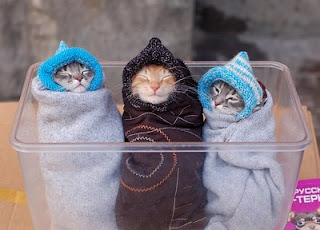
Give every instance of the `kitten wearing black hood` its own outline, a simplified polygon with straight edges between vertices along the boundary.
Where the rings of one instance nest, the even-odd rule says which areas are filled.
[[[204,229],[207,224],[207,220],[204,209],[206,202],[206,191],[202,183],[202,171],[205,153],[178,152],[141,152],[137,153],[127,153],[123,154],[121,183],[116,204],[116,216],[118,229],[146,229],[150,230],[157,229]],[[123,91],[124,105],[123,124],[127,141],[132,142],[201,142],[203,121],[202,108],[195,91],[197,84],[192,78],[187,66],[180,60],[175,58],[161,43],[159,39],[153,38],[142,52],[127,64],[123,72]]]

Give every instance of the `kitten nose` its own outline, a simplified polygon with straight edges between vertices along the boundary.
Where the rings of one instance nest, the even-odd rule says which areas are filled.
[[[76,75],[75,78],[76,80],[81,81],[83,79],[82,75]]]
[[[160,87],[159,85],[152,85],[151,87],[153,90],[155,94],[156,92]]]
[[[222,104],[222,101],[214,101],[216,107],[217,106]]]

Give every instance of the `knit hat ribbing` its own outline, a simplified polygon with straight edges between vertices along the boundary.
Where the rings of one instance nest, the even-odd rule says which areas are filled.
[[[239,120],[247,117],[251,114],[253,109],[260,103],[263,97],[263,91],[260,85],[256,79],[250,65],[248,56],[246,52],[240,52],[230,61],[226,65],[222,66],[215,67],[211,69],[206,73],[202,76],[198,84],[199,99],[203,107],[211,111],[212,107],[210,102],[211,100],[208,94],[209,93],[209,89],[215,82],[220,81],[225,82],[234,88],[240,95],[244,101],[245,105],[244,109],[238,113],[236,118]]]
[[[91,82],[89,88],[86,90],[93,91],[98,89],[102,86],[104,76],[102,68],[100,64],[95,57],[85,50],[81,48],[75,47],[70,48],[62,41],[61,41],[57,50],[55,54],[43,63],[40,65],[38,72],[39,78],[42,84],[48,89],[54,91],[67,91],[63,87],[54,82],[53,77],[57,70],[64,66],[73,62],[78,62],[84,65],[90,69],[94,72],[94,77]]]

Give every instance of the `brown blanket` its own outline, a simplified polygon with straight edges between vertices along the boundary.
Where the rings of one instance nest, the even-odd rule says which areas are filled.
[[[122,177],[116,204],[116,218],[119,229],[146,229],[150,230],[157,229],[204,229],[207,223],[204,208],[206,204],[206,191],[202,183],[202,172],[205,153],[169,152],[156,152],[146,153],[124,153],[122,161]],[[145,49],[125,67],[123,75],[124,86],[123,90],[124,104],[123,124],[127,141],[132,142],[196,142],[201,141],[203,121],[202,116],[202,108],[196,94],[192,89],[197,84],[192,78],[188,69],[183,62],[175,58],[161,43],[159,39],[153,37]],[[155,105],[145,103],[137,98],[128,97],[127,94],[130,89],[131,77],[146,64],[161,64],[172,71],[179,82],[179,92],[163,104]]]

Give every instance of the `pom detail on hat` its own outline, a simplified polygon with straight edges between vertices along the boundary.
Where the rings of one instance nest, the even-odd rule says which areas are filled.
[[[57,54],[68,49],[69,49],[69,48],[64,41],[60,41],[58,48],[59,49],[57,49],[55,54]]]
[[[93,55],[92,55],[87,51],[81,48],[75,47],[70,48],[62,41],[61,41],[55,55],[51,57],[40,65],[38,72],[39,78],[42,84],[48,89],[54,91],[67,91],[63,87],[56,83],[55,83],[53,78],[56,72],[62,67],[73,62],[78,62],[84,65],[90,69],[94,72],[94,77],[91,82],[87,90],[92,91],[99,89],[102,85],[104,76],[102,68],[100,64]]]
[[[212,109],[210,96],[208,95],[210,87],[217,81],[221,81],[225,82],[234,88],[240,95],[244,101],[245,106],[244,109],[237,114],[237,120],[243,119],[247,117],[251,114],[253,110],[261,101],[263,97],[263,91],[260,85],[256,79],[250,65],[248,56],[246,52],[240,52],[230,61],[226,65],[222,66],[218,66],[211,69],[206,73],[202,76],[198,84],[199,99],[203,107],[211,111]]]

